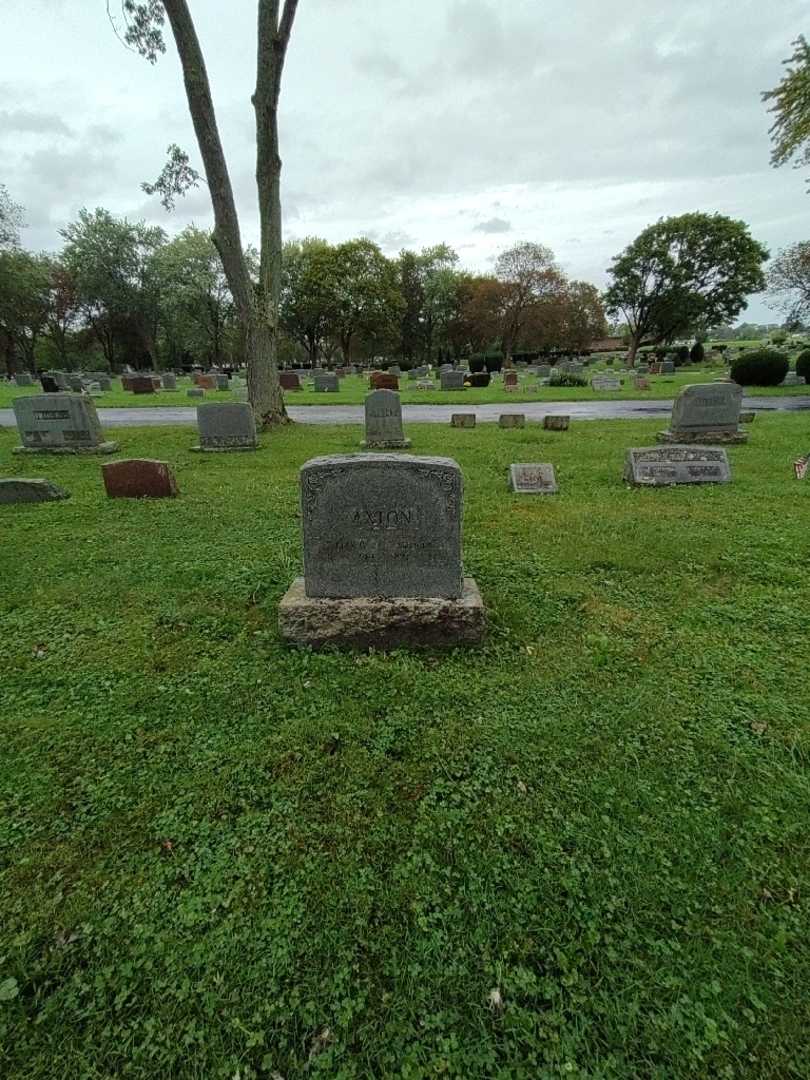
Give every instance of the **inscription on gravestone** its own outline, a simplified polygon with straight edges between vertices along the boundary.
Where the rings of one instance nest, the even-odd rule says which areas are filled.
[[[460,468],[452,459],[401,455],[364,454],[323,457],[309,461],[301,469],[301,507],[303,528],[305,589],[307,597],[334,598],[367,597],[461,597],[462,588],[461,540],[462,477]]]
[[[714,382],[707,384],[695,384],[683,387],[673,404],[670,428],[657,436],[658,441],[680,443],[733,443],[746,442],[748,434],[739,430],[739,420],[742,397],[742,387],[732,382]]]
[[[631,448],[627,452],[624,474],[625,481],[638,486],[667,486],[685,484],[716,483],[728,483],[731,479],[730,468],[725,449],[720,448],[673,444],[664,447],[642,448]]]
[[[447,370],[440,369],[441,390],[445,391],[456,390],[464,390],[464,373],[460,371],[455,371],[451,369]]]
[[[246,403],[231,402],[222,404],[205,404],[197,406],[197,421],[200,441],[199,446],[191,448],[200,451],[239,451],[256,450],[258,446],[254,415],[251,406]]]
[[[113,453],[119,446],[113,442],[105,442],[94,403],[88,397],[69,393],[56,393],[17,398],[13,402],[15,416],[22,443],[21,447],[16,448],[15,453]]]
[[[404,437],[402,422],[402,411],[399,394],[393,390],[382,389],[371,392],[365,399],[365,439],[363,446],[368,449],[397,448],[406,448],[411,445],[410,440]]]
[[[546,463],[517,463],[510,465],[509,476],[510,487],[513,492],[523,494],[553,494],[558,492],[554,469],[553,465]]]

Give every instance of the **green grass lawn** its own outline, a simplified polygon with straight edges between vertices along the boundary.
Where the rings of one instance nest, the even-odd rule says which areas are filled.
[[[805,1078],[810,1054],[810,683],[809,484],[794,481],[790,461],[810,448],[806,417],[758,416],[748,445],[729,449],[734,483],[719,487],[631,490],[620,481],[625,447],[651,444],[657,422],[574,423],[568,433],[408,425],[415,453],[453,455],[465,474],[465,565],[478,581],[492,620],[488,643],[478,651],[316,654],[283,646],[276,629],[276,605],[300,566],[297,469],[311,455],[356,450],[361,429],[293,426],[264,439],[257,454],[193,455],[189,429],[117,431],[122,454],[170,460],[183,496],[172,502],[108,501],[96,459],[11,458],[14,432],[0,431],[0,475],[47,476],[73,492],[69,502],[1,508],[2,584],[0,599],[0,1076],[18,1078],[471,1078]],[[510,461],[554,462],[562,492],[544,499],[511,495],[505,481]]]
[[[529,389],[537,385],[535,380],[523,375],[518,392],[506,392],[499,379],[487,388],[471,388],[461,391],[418,391],[407,377],[400,378],[401,402],[408,404],[462,404],[511,403],[533,401],[579,401],[637,399],[647,397],[657,399],[673,399],[683,385],[714,380],[720,372],[716,368],[675,373],[671,376],[650,376],[650,391],[638,391],[628,380],[619,392],[594,391],[590,387],[550,388]],[[350,376],[341,380],[338,393],[316,393],[309,381],[302,390],[285,394],[289,405],[329,405],[362,404],[369,391],[368,377]],[[121,389],[117,381],[115,389],[95,400],[98,407],[142,407],[195,406],[199,401],[188,398],[186,391],[191,384],[185,379],[177,391],[162,391],[153,395],[134,395]],[[793,387],[749,388],[748,393],[752,395],[783,396],[810,394],[810,386]],[[14,397],[42,392],[39,387],[21,388],[0,384],[0,408],[10,408]],[[231,392],[207,391],[205,401],[229,401],[234,399]]]

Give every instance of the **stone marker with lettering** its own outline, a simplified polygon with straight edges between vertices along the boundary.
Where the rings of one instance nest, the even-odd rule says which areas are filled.
[[[176,376],[172,373],[164,373],[162,376],[162,389],[169,391],[176,391],[177,387]]]
[[[509,472],[509,480],[510,488],[513,492],[521,494],[554,494],[558,492],[554,469],[553,465],[546,463],[515,463],[510,465]]]
[[[45,479],[31,479],[15,477],[13,478],[0,478],[0,505],[26,503],[37,503],[63,500],[70,497],[69,493],[57,485]]]
[[[460,467],[453,459],[404,455],[360,454],[315,458],[301,468],[301,509],[304,551],[304,576],[295,581],[279,606],[279,625],[283,637],[306,645],[345,644],[385,648],[400,645],[453,645],[480,641],[485,629],[485,611],[475,581],[462,575],[461,536],[463,485]]]
[[[402,421],[402,411],[399,394],[391,390],[382,389],[373,391],[365,398],[365,440],[362,444],[364,449],[405,449],[411,445],[411,440],[404,437]]]
[[[337,376],[331,372],[322,372],[314,375],[314,392],[339,392],[339,381]]]
[[[713,444],[730,444],[747,442],[748,433],[738,430],[743,388],[734,382],[714,382],[703,384],[694,384],[683,387],[674,401],[669,430],[657,433],[658,442]]]
[[[13,406],[22,445],[14,449],[13,453],[104,454],[117,452],[118,442],[105,441],[94,403],[89,397],[72,393],[57,393],[27,396],[14,399]]]
[[[153,379],[149,376],[132,377],[129,381],[129,385],[131,390],[135,395],[154,394],[156,390]]]
[[[504,372],[503,377],[503,385],[505,390],[518,390],[518,375],[516,371],[508,371],[510,370]]]
[[[230,402],[225,404],[214,403],[197,406],[197,420],[200,442],[198,446],[192,447],[193,451],[214,452],[239,451],[255,451],[259,447],[253,410],[248,403]]]
[[[372,372],[369,377],[369,385],[372,390],[383,389],[398,391],[399,387],[398,376],[386,372]]]
[[[593,376],[591,380],[591,386],[594,391],[617,391],[621,390],[621,382],[617,375],[610,374]]]
[[[499,427],[506,429],[517,428],[525,428],[526,420],[525,414],[521,414],[510,413],[499,415]]]
[[[451,426],[457,428],[473,428],[476,424],[476,414],[472,413],[457,413],[451,415]]]
[[[111,498],[173,498],[179,494],[174,474],[168,463],[150,459],[126,459],[102,465],[102,475],[107,495]]]
[[[717,483],[728,483],[731,479],[730,468],[725,449],[715,447],[706,447],[692,444],[684,445],[671,444],[666,446],[628,449],[625,462],[624,479],[635,486],[668,486],[686,484]]]
[[[570,415],[558,415],[546,414],[543,420],[543,429],[548,430],[565,431],[569,429],[570,419]]]
[[[451,370],[440,370],[441,390],[446,391],[464,390],[464,372]]]
[[[230,380],[226,374],[218,374],[215,376],[216,382],[216,389],[222,392],[230,390]]]

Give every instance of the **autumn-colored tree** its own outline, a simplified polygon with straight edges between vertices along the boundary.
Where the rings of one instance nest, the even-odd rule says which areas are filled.
[[[554,260],[553,252],[543,245],[530,242],[522,242],[500,254],[495,265],[496,277],[503,286],[503,309],[500,335],[506,363],[510,364],[513,351],[521,338],[529,312],[539,302],[560,293],[563,288],[564,279]]]

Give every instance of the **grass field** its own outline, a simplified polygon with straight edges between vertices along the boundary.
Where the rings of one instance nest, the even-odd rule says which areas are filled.
[[[73,1078],[552,1078],[805,1078],[810,1050],[810,694],[808,690],[810,485],[792,479],[791,460],[810,446],[806,417],[758,416],[748,445],[729,449],[734,483],[720,487],[630,490],[620,481],[625,447],[651,444],[657,422],[574,423],[568,433],[409,425],[415,453],[453,455],[465,474],[465,564],[479,583],[492,620],[488,643],[478,651],[317,654],[285,648],[276,631],[276,604],[301,565],[296,470],[314,454],[356,450],[361,429],[294,426],[267,437],[257,454],[192,455],[189,430],[121,430],[121,453],[174,462],[183,497],[161,502],[108,501],[95,459],[12,459],[13,432],[0,431],[0,475],[46,475],[73,492],[67,503],[0,508],[3,563],[0,597],[0,1074],[5,1080]],[[510,495],[505,484],[510,461],[553,461],[562,492],[546,499]]]
[[[627,381],[620,392],[595,391],[589,387],[556,388],[546,387],[531,389],[537,381],[523,376],[518,392],[506,392],[499,380],[485,388],[471,388],[461,391],[417,391],[405,377],[400,379],[401,402],[408,404],[462,404],[509,403],[532,401],[578,401],[635,399],[646,397],[657,399],[673,399],[683,385],[713,380],[719,376],[716,368],[703,371],[680,372],[670,376],[650,376],[650,391],[639,391]],[[285,394],[289,405],[329,405],[362,404],[369,391],[368,378],[350,375],[341,381],[338,393],[315,393],[310,382],[302,390]],[[144,407],[195,406],[199,401],[187,397],[188,382],[183,381],[178,392],[162,391],[153,395],[137,395],[123,391],[116,381],[116,388],[96,400],[97,407]],[[766,396],[786,396],[810,394],[810,386],[791,387],[750,388],[747,393]],[[39,387],[21,388],[0,384],[0,408],[10,407],[14,397],[41,392]],[[232,392],[208,391],[205,401],[233,401]]]

